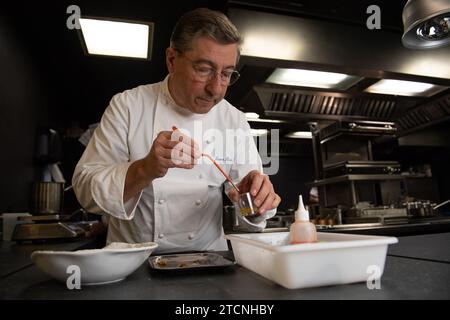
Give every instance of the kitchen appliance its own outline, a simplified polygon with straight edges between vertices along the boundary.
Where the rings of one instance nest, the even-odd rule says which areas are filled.
[[[35,214],[60,214],[62,211],[64,187],[65,180],[58,166],[58,162],[62,161],[63,155],[62,142],[58,132],[52,128],[46,127],[38,127],[35,146],[35,161],[39,167],[39,176],[37,180],[33,185],[33,210]]]
[[[64,192],[72,188],[65,188],[65,180],[57,164],[63,159],[62,142],[59,133],[54,129],[47,127],[39,127],[36,136],[34,159],[39,168],[39,175],[33,184],[32,195],[32,215],[27,217],[19,217],[21,224],[15,227],[11,240],[20,242],[25,241],[42,241],[67,239],[75,239],[84,236],[89,223],[85,223],[84,228],[81,222],[73,222],[69,220],[78,212],[83,212],[82,208],[69,215],[63,215]]]
[[[16,226],[15,230],[12,237],[12,240],[17,242],[28,241],[36,242],[45,240],[62,239],[66,240],[79,238],[84,235],[85,230],[76,224],[57,222],[52,223],[29,223],[23,224]]]
[[[408,210],[404,207],[395,207],[394,205],[388,206],[375,206],[370,203],[366,202],[360,202],[348,210],[347,214],[347,218],[349,217],[370,218],[380,218],[383,220],[387,218],[398,217],[408,217]]]
[[[63,151],[62,142],[59,133],[55,130],[51,128],[45,127],[40,127],[37,131],[36,145],[35,158],[37,162],[41,165],[46,165],[56,163],[62,160],[63,155]]]
[[[60,214],[63,208],[64,190],[64,183],[60,182],[47,182],[42,181],[34,183],[33,192],[34,214]]]
[[[370,175],[375,174],[401,174],[401,165],[396,161],[363,161],[351,160],[349,161],[345,161],[325,166],[324,167],[324,174],[326,178],[352,174],[366,174]]]
[[[357,218],[359,223],[364,220],[382,222],[394,219],[403,219],[408,216],[406,208],[395,205],[400,197],[404,196],[404,190],[402,184],[405,178],[401,173],[401,165],[396,161],[378,161],[373,159],[372,144],[380,138],[393,137],[396,131],[395,124],[390,122],[368,121],[338,121],[332,124],[320,129],[313,123],[310,125],[313,136],[313,146],[316,180],[309,185],[318,188],[320,208],[340,208],[340,219],[332,219],[345,223],[354,223]],[[319,221],[326,216],[320,215]]]
[[[395,126],[395,123],[391,122],[367,121],[346,121],[342,120],[334,123],[324,128],[320,132],[320,138],[322,143],[328,139],[336,138],[339,135],[344,134],[373,136],[386,135],[394,135],[397,130]]]
[[[406,209],[408,213],[408,215],[415,217],[426,217],[433,216],[435,215],[434,211],[436,207],[436,203],[433,203],[429,200],[416,200],[418,201],[413,201],[407,202],[403,204]]]
[[[407,225],[419,221],[440,219],[435,211],[434,196],[438,193],[436,188],[428,188],[437,192],[424,192],[424,184],[430,185],[429,181],[432,177],[430,167],[426,166],[422,175],[411,173],[402,173],[400,163],[386,160],[380,161],[374,160],[372,149],[374,143],[394,137],[395,129],[392,123],[371,121],[367,122],[361,122],[339,121],[321,129],[314,123],[310,123],[312,138],[316,179],[308,185],[319,188],[319,206],[313,210],[312,218],[318,226],[324,225],[328,227],[338,225],[337,220],[341,221],[342,225],[336,227],[344,227],[348,225],[366,225],[377,224],[377,226]],[[325,213],[330,210],[336,210],[341,207],[341,219],[328,219],[334,215]],[[410,189],[412,182],[419,187]]]
[[[53,241],[64,241],[82,238],[83,237],[89,237],[98,223],[100,221],[71,221],[71,219],[77,212],[84,212],[84,210],[80,209],[69,215],[61,215],[57,214],[51,215],[35,215],[19,217],[18,220],[22,223],[15,226],[11,241],[24,242],[32,241],[30,242]]]
[[[397,161],[377,161],[373,159],[372,146],[374,140],[387,135],[393,135],[396,131],[394,123],[388,122],[366,121],[338,121],[321,129],[314,123],[310,124],[312,136],[316,180],[309,185],[313,187],[318,187],[320,204],[322,207],[342,206],[349,209],[361,202],[370,202],[375,206],[388,206],[400,196],[402,191],[401,183],[404,178],[400,173],[401,167]]]

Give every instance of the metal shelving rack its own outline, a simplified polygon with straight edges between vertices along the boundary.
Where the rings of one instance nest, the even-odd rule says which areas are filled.
[[[310,129],[312,133],[312,138],[315,167],[315,180],[307,185],[318,188],[319,193],[320,205],[326,207],[337,205],[342,205],[350,207],[354,207],[360,200],[360,195],[364,190],[366,194],[372,193],[375,199],[392,189],[396,192],[400,192],[400,185],[397,189],[395,182],[404,180],[405,177],[394,172],[390,174],[346,174],[338,176],[326,177],[325,170],[329,167],[338,162],[355,160],[366,161],[369,167],[371,162],[376,163],[373,159],[372,148],[372,140],[383,136],[395,134],[395,128],[393,123],[362,122],[362,124],[354,123],[343,124],[338,122],[321,130],[316,123],[310,123]],[[341,203],[336,203],[337,199],[346,199]],[[358,183],[364,183],[363,191],[358,184]],[[377,202],[383,202],[379,198]],[[339,156],[339,160],[335,159]]]

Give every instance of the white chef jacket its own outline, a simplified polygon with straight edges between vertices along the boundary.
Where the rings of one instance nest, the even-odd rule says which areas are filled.
[[[88,212],[106,214],[109,220],[107,243],[115,241],[134,243],[153,241],[158,243],[157,253],[188,251],[227,250],[222,224],[222,189],[225,179],[217,168],[204,158],[192,169],[171,168],[164,177],[155,179],[134,198],[124,203],[123,198],[126,173],[131,163],[146,156],[159,132],[171,130],[173,124],[185,132],[195,132],[194,126],[201,126],[204,132],[221,131],[239,128],[244,129],[247,139],[246,150],[258,161],[244,163],[235,161],[237,156],[216,152],[214,135],[201,134],[200,149],[206,151],[219,161],[223,160],[221,164],[225,171],[234,175],[238,183],[249,171],[257,169],[262,172],[261,160],[254,142],[250,134],[250,128],[243,113],[223,99],[206,114],[196,114],[177,105],[169,93],[167,76],[163,82],[140,86],[115,95],[107,108],[84,153],[76,166],[72,181],[75,192],[80,203]],[[265,228],[265,220],[257,225],[244,221],[249,228]],[[276,208],[263,215],[267,219],[276,214]]]

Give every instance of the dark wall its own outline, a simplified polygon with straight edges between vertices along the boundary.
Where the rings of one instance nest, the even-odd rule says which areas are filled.
[[[49,110],[48,80],[46,75],[44,66],[40,63],[40,55],[35,53],[26,39],[30,39],[36,31],[30,28],[30,34],[26,34],[24,29],[16,28],[18,22],[13,20],[11,16],[6,17],[6,12],[2,10],[0,14],[0,134],[1,138],[0,165],[0,212],[11,211],[26,211],[29,207],[29,198],[32,182],[35,174],[33,160],[34,137],[38,124],[51,123],[55,121]]]
[[[412,196],[425,200],[429,199],[434,201],[441,202],[450,199],[450,143],[449,139],[450,135],[450,121],[446,121],[437,125],[419,130],[404,136],[394,141],[374,146],[374,155],[377,160],[396,160],[401,164],[403,172],[409,172],[411,167],[412,172],[421,171],[422,165],[430,165],[432,176],[430,179],[418,179],[414,182],[418,187],[414,188],[421,191]],[[432,197],[428,195],[434,193]]]
[[[298,200],[298,196],[302,194],[305,204],[308,203],[310,188],[305,184],[314,181],[314,164],[312,154],[311,156],[291,157],[280,157],[280,167],[278,173],[275,175],[269,176],[274,186],[276,193],[282,197],[282,201],[278,209],[284,211],[289,208],[297,208]]]

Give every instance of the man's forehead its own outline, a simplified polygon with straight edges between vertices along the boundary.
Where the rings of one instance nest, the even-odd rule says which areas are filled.
[[[193,58],[197,61],[204,62],[216,65],[231,66],[231,67],[235,66],[237,58],[237,52],[238,48],[237,44],[222,44],[208,37],[198,37],[193,41],[191,49]]]

